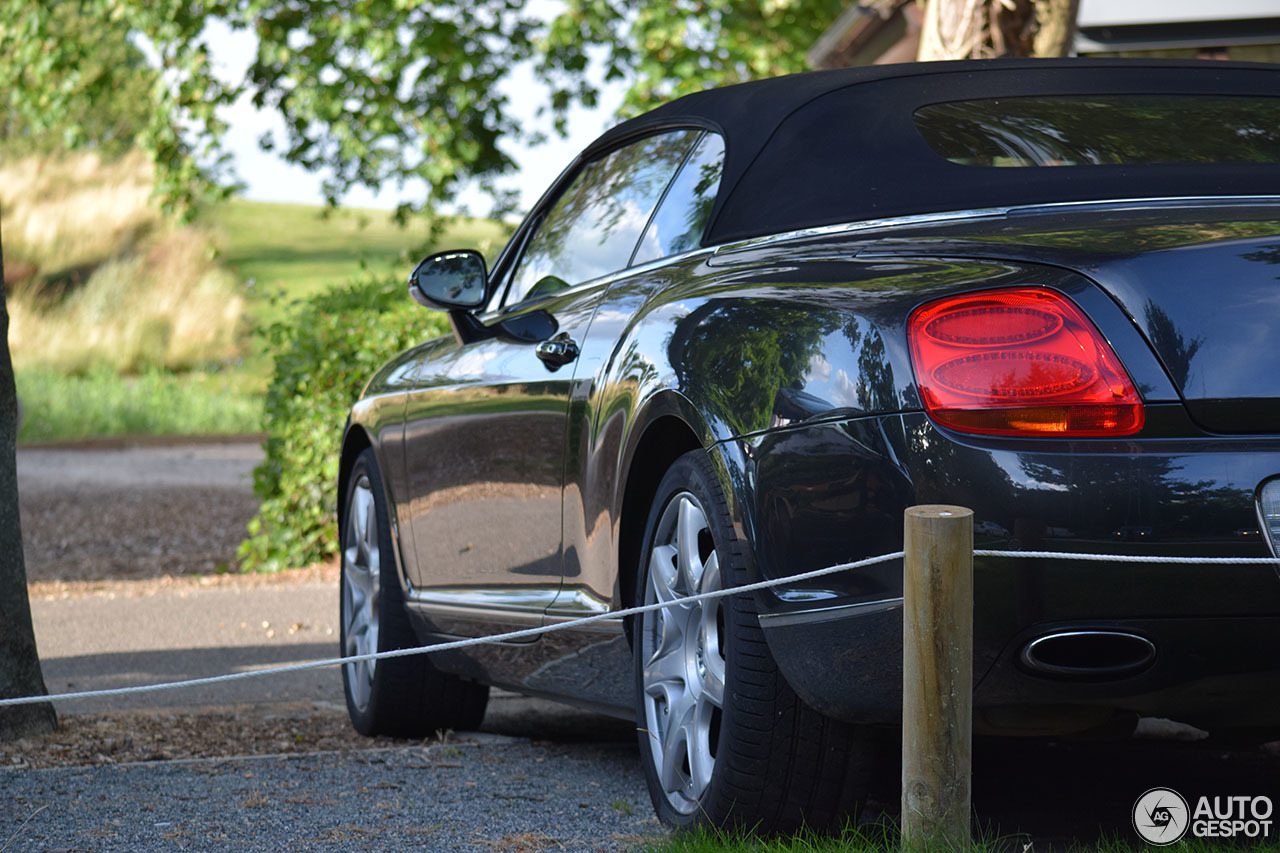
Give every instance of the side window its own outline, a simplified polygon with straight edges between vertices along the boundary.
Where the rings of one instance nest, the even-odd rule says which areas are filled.
[[[558,199],[530,239],[512,277],[504,305],[552,293],[627,267],[637,242],[666,186],[701,132],[679,131],[650,136],[587,164],[566,191]]]
[[[639,264],[698,248],[716,197],[723,167],[724,147],[722,138],[717,134],[708,132],[702,138],[673,182],[641,240],[632,263]]]

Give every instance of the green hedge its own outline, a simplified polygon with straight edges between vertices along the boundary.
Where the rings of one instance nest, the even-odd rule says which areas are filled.
[[[272,324],[263,331],[275,368],[265,399],[263,427],[267,433],[265,461],[255,470],[255,491],[262,500],[258,515],[249,522],[249,536],[239,548],[242,571],[276,571],[329,559],[337,553],[336,484],[341,434],[348,409],[377,367],[399,351],[449,331],[445,314],[427,311],[410,300],[401,279],[367,277],[296,302],[284,320]]]

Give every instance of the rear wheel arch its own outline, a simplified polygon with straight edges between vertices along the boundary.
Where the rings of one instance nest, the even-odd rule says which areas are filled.
[[[764,833],[791,832],[804,826],[823,832],[851,820],[869,795],[884,766],[884,750],[875,734],[820,715],[800,701],[776,666],[759,625],[755,603],[750,595],[732,595],[715,604],[672,601],[674,597],[737,587],[748,579],[747,543],[738,539],[713,455],[698,447],[677,459],[664,474],[654,494],[643,538],[634,598],[639,603],[670,602],[665,617],[651,612],[636,617],[633,657],[638,738],[647,787],[661,822],[679,828],[753,827]]]
[[[645,529],[652,501],[666,472],[679,457],[692,450],[702,449],[704,445],[693,428],[682,417],[665,413],[646,425],[627,464],[627,474],[622,496],[618,540],[618,596],[624,608],[634,606],[636,579]],[[625,623],[628,640],[632,638],[631,619]]]

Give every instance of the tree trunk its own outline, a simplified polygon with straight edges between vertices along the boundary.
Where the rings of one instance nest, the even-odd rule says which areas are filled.
[[[1079,0],[1036,0],[1036,14],[1039,26],[1034,38],[1034,55],[1041,57],[1064,57],[1071,54],[1075,37]]]
[[[3,271],[3,250],[0,244],[0,336],[4,337],[0,351],[0,697],[7,698],[46,694],[35,641],[28,600],[19,515],[16,461],[17,400],[7,334],[9,325]],[[0,741],[53,730],[56,726],[56,717],[52,703],[0,707]]]
[[[918,59],[922,61],[1031,56],[1056,57],[1069,55],[1073,46],[1078,0],[926,0]]]
[[[919,61],[936,61],[969,58],[979,55],[985,37],[988,0],[927,0],[918,56]]]

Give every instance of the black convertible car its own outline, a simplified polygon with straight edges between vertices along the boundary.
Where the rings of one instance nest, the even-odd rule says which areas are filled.
[[[688,96],[616,127],[589,146],[549,188],[492,267],[466,250],[427,257],[410,276],[411,297],[450,312],[454,336],[425,342],[382,367],[352,409],[341,450],[342,648],[352,654],[554,623],[900,550],[904,507],[927,502],[972,507],[979,548],[1073,552],[1271,557],[1280,528],[1280,371],[1271,363],[1280,325],[1280,68],[1223,63],[1094,61],[998,61],[849,69],[768,80]],[[889,564],[506,644],[345,667],[350,716],[361,733],[412,734],[479,724],[491,684],[636,719],[648,786],[660,817],[672,825],[744,823],[767,829],[834,821],[864,797],[881,744],[896,752],[901,698],[901,564]],[[1126,729],[1139,714],[1169,717],[1225,735],[1262,738],[1280,731],[1280,584],[1274,567],[1034,560],[1011,556],[975,560],[975,729],[981,733],[1043,736]]]

